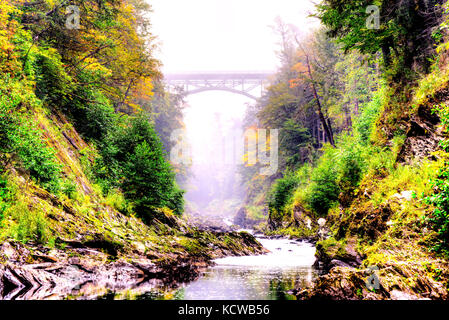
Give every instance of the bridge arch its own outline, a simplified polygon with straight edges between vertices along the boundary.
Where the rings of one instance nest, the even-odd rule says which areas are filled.
[[[260,89],[260,96],[262,95],[266,82],[272,73],[270,72],[221,72],[207,73],[204,72],[200,73],[166,74],[165,79],[166,84],[170,87],[181,87],[187,95],[191,95],[209,91],[224,91],[245,96],[256,101],[258,97],[254,93],[255,89]]]
[[[259,99],[257,97],[251,94],[240,90],[229,88],[199,88],[201,89],[196,89],[187,91],[186,94],[187,95],[193,95],[204,92],[213,91],[221,91],[230,92],[235,94],[242,95],[251,99],[255,100]]]

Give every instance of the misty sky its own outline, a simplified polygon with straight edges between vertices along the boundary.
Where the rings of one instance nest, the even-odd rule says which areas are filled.
[[[205,71],[248,70],[275,70],[278,63],[274,51],[278,40],[270,28],[277,16],[281,17],[283,21],[296,25],[301,31],[307,31],[312,24],[316,24],[316,19],[306,17],[313,9],[313,3],[307,0],[161,0],[148,0],[154,11],[152,17],[153,31],[159,37],[161,52],[157,54],[164,64],[164,72],[173,72],[199,70]]]
[[[279,62],[276,55],[279,40],[270,26],[275,26],[275,20],[278,16],[286,23],[295,25],[303,34],[318,25],[316,19],[308,17],[314,7],[312,1],[306,0],[147,0],[153,7],[152,21],[154,34],[158,37],[159,49],[155,56],[162,61],[164,74],[180,72],[203,71],[276,71]],[[246,97],[226,92],[216,91],[206,92],[186,97],[188,106],[185,111],[184,117],[189,141],[193,148],[194,163],[203,163],[204,158],[213,161],[209,154],[215,154],[220,142],[210,138],[217,136],[218,118],[225,124],[231,124],[233,119],[243,119],[247,103],[254,103],[254,101]],[[205,165],[198,170],[207,170]]]

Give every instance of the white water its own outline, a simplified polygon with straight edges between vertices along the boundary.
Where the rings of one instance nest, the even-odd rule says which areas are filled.
[[[201,278],[187,285],[178,291],[177,299],[192,300],[275,300],[294,299],[287,292],[293,289],[299,290],[311,285],[316,275],[316,271],[311,267],[315,261],[315,249],[311,244],[284,239],[273,240],[269,239],[258,239],[271,253],[258,256],[230,257],[215,260],[216,266],[208,269]]]
[[[271,252],[267,254],[258,256],[230,257],[215,260],[214,262],[219,266],[246,266],[251,267],[276,268],[312,267],[316,259],[315,256],[316,249],[310,244],[303,242],[297,242],[286,239],[279,239],[275,240],[265,239],[258,239],[263,246]]]

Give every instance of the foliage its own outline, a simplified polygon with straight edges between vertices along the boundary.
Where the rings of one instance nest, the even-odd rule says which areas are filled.
[[[337,182],[337,171],[335,158],[336,152],[332,149],[328,148],[320,160],[317,166],[313,171],[311,177],[311,183],[309,188],[307,201],[309,206],[316,212],[321,215],[326,215],[329,210],[337,199],[340,191]]]
[[[382,107],[384,103],[382,99],[384,94],[383,92],[385,87],[381,87],[381,89],[374,94],[371,101],[364,107],[360,115],[355,122],[355,130],[359,138],[360,142],[365,144],[369,143],[372,132],[374,128],[374,124],[380,114]]]
[[[128,202],[121,191],[119,190],[110,190],[105,199],[106,204],[114,208],[121,213],[129,215],[132,211],[132,207]]]
[[[30,211],[25,202],[17,201],[15,205],[10,208],[10,213],[15,222],[15,223],[10,230],[10,236],[11,236],[19,241],[24,242],[35,241],[39,243],[43,244],[47,243],[50,239],[51,235],[44,213],[36,210]]]
[[[76,183],[72,180],[67,180],[63,183],[62,187],[62,191],[68,198],[73,200],[76,199],[77,199],[78,194],[77,187]]]
[[[293,119],[288,119],[284,124],[282,129],[280,133],[280,144],[282,153],[281,155],[285,160],[287,167],[294,168],[298,163],[303,163],[306,159],[302,158],[303,154],[297,151],[307,148],[311,141],[311,136],[309,130],[296,123]]]
[[[440,169],[438,176],[432,180],[432,187],[434,191],[433,195],[426,198],[427,202],[435,207],[433,214],[429,220],[437,231],[441,242],[436,245],[435,250],[440,251],[447,250],[447,246],[449,245],[449,162],[446,160],[444,167]],[[449,126],[449,108],[445,103],[434,108],[435,112],[438,112],[447,134]],[[449,152],[449,140],[447,139],[441,142],[441,147],[446,153]]]
[[[33,122],[32,114],[23,110],[23,106],[37,101],[34,95],[30,92],[28,88],[6,77],[0,80],[1,85],[0,92],[0,135],[1,139],[0,146],[0,152],[3,157],[10,158],[14,155],[17,156],[21,164],[30,174],[34,178],[46,188],[54,192],[59,191],[61,171],[60,165],[57,163],[54,150],[45,144],[42,133]]]
[[[66,132],[52,128],[52,118],[67,118],[89,143],[93,152],[86,155],[82,149],[80,162],[89,179],[99,179],[108,195],[106,200],[123,213],[130,213],[134,205],[139,214],[151,211],[152,207],[168,207],[179,214],[183,212],[183,193],[176,185],[174,171],[166,160],[163,148],[151,122],[156,123],[166,143],[168,138],[167,131],[182,124],[181,97],[168,95],[160,82],[159,62],[153,58],[154,40],[147,15],[151,7],[141,0],[76,0],[69,2],[80,9],[80,29],[67,28],[67,1],[63,0],[27,2],[19,1],[2,1],[0,9],[0,164],[7,168],[15,168],[21,174],[26,172],[43,187],[65,201],[64,195],[75,203],[83,197],[78,191],[77,183],[69,177],[72,173],[61,165],[67,156],[60,148],[59,140]],[[30,238],[34,235],[43,239],[44,219],[39,215],[33,217],[23,207],[14,218],[17,223],[15,234],[21,239]],[[158,96],[153,99],[154,83],[159,83]],[[152,115],[135,116],[142,109],[147,109]],[[41,121],[43,115],[48,118],[49,122]],[[95,149],[102,150],[96,154]]]
[[[286,172],[283,178],[277,180],[272,187],[268,196],[268,204],[270,213],[274,211],[280,213],[281,213],[286,206],[292,199],[292,194],[293,190],[297,187],[299,183],[298,178],[293,172]]]
[[[378,52],[382,52],[384,64],[387,68],[393,68],[393,76],[403,77],[410,68],[417,67],[425,70],[430,66],[427,59],[434,50],[434,40],[432,36],[433,28],[438,27],[441,22],[443,11],[440,6],[446,1],[440,0],[434,0],[430,1],[420,0],[412,4],[408,1],[390,0],[369,1],[333,0],[326,0],[317,6],[318,10],[317,16],[328,29],[328,34],[338,40],[343,46],[345,52],[356,49],[363,53],[375,56]],[[367,9],[374,4],[378,10],[379,26],[369,27],[370,20],[376,12]]]
[[[71,79],[65,70],[61,61],[61,58],[57,51],[53,48],[43,48],[35,52],[33,51],[30,55],[29,59],[33,61],[34,66],[33,68],[36,85],[35,93],[38,98],[49,105],[54,106],[59,104],[68,98],[66,96],[69,91]]]
[[[87,140],[91,140],[98,143],[104,140],[108,132],[112,130],[114,126],[118,124],[118,117],[110,101],[94,86],[79,86],[72,92],[73,98],[68,106],[63,106],[71,116],[77,129]]]
[[[319,202],[330,197],[322,209],[323,214],[336,199],[341,191],[351,193],[356,187],[365,165],[361,159],[370,140],[375,121],[380,113],[384,97],[379,81],[379,68],[377,59],[369,62],[369,56],[356,50],[346,55],[339,45],[327,36],[325,29],[321,29],[306,37],[301,36],[281,22],[276,29],[282,40],[280,55],[283,63],[274,80],[258,103],[249,109],[244,123],[245,127],[280,128],[279,155],[279,171],[297,170],[308,164],[316,167],[318,158],[324,153],[329,152],[322,149],[325,144],[330,142],[323,126],[324,120],[334,140],[343,140],[337,144],[338,154],[327,164],[338,176],[333,178],[316,175],[317,180],[325,179],[328,185],[321,190],[317,185],[313,184],[318,194],[313,196],[306,184],[299,188],[298,196],[302,205],[319,209]],[[258,171],[256,167],[246,167],[242,170],[249,196],[247,204],[255,204],[257,193],[253,191]],[[268,186],[279,177],[281,173],[264,181]],[[323,118],[317,112],[317,100],[319,100]],[[259,193],[265,193],[264,188],[259,188]]]
[[[8,188],[8,183],[4,176],[0,176],[0,227],[3,219],[4,219],[4,215],[7,209],[9,208],[11,200],[11,191],[9,187]]]
[[[182,214],[183,208],[182,191],[178,189],[171,166],[165,161],[162,145],[152,126],[144,113],[136,117],[129,118],[122,126],[118,126],[115,130],[109,133],[104,142],[100,151],[102,158],[98,159],[97,168],[99,177],[106,191],[113,187],[122,189],[126,198],[132,201],[137,213],[144,215],[147,210],[152,207],[167,207],[173,210],[178,214]]]

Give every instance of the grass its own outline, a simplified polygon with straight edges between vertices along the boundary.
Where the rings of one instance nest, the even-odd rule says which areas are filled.
[[[8,210],[12,220],[9,230],[9,236],[23,243],[31,242],[35,242],[43,244],[54,243],[52,237],[52,233],[49,228],[45,214],[41,211],[34,209],[30,209],[27,205],[25,201],[19,199],[15,205],[14,205]]]

